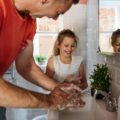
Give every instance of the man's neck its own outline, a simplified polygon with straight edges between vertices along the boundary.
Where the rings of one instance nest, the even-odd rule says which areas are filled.
[[[26,11],[18,11],[18,12],[24,19],[25,16],[29,16],[29,11],[25,10]]]

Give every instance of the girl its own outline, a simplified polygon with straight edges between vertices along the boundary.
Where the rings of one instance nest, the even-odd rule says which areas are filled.
[[[77,46],[77,39],[78,39],[74,33],[74,32],[68,29],[64,29],[66,30],[61,31],[58,36],[54,46],[54,54],[53,56],[49,58],[47,65],[46,74],[50,77],[60,82],[71,82],[77,85],[82,89],[85,89],[87,87],[87,83],[84,69],[83,58],[80,56],[75,56],[74,57],[73,52]],[[55,110],[49,110],[48,116],[48,120],[57,120],[58,118],[59,112]],[[84,103],[81,99],[81,104],[85,104]]]
[[[50,57],[48,61],[46,72],[47,75],[55,80],[59,81],[60,82],[65,82],[63,81],[69,82],[73,82],[77,84],[78,82],[78,84],[81,89],[85,89],[87,87],[87,83],[85,74],[83,62],[83,58],[80,56],[73,56],[72,54],[75,49],[77,45],[77,38],[73,31],[72,31],[68,29],[64,29],[66,30],[61,31],[58,36],[56,42],[54,46],[54,56]]]

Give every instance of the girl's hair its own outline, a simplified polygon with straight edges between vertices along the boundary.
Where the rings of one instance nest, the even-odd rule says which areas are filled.
[[[115,45],[117,38],[120,37],[120,29],[117,29],[117,30],[113,32],[111,38],[111,42],[112,46]]]
[[[60,45],[63,41],[65,37],[69,37],[74,39],[76,45],[77,47],[77,42],[78,38],[75,34],[74,32],[69,29],[65,29],[61,31],[58,35],[57,39],[55,43],[54,47],[53,51],[54,49],[53,54],[56,56],[60,54],[59,48],[58,50],[58,45]]]

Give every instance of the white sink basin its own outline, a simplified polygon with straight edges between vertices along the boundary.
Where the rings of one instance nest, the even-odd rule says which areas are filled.
[[[119,95],[118,104],[118,113],[117,120],[120,120],[120,97]]]
[[[106,102],[102,100],[96,100],[94,101],[95,107],[95,120],[117,120],[117,112],[110,112],[107,110],[106,109]],[[120,120],[120,119],[119,118],[119,120]]]
[[[84,101],[86,101],[86,105],[82,108],[80,108],[69,110],[69,109],[61,111],[59,114],[59,120],[94,120],[94,111],[93,98],[88,94],[87,93],[84,97]]]
[[[67,109],[60,112],[59,111],[59,115],[57,115],[57,118],[53,117],[53,119],[51,119],[52,120],[54,119],[55,120],[120,120],[120,105],[119,107],[118,114],[117,116],[117,112],[110,112],[106,110],[106,102],[102,100],[96,100],[93,98],[88,94],[87,93],[84,97],[84,99],[86,102],[86,106],[82,107],[84,108],[72,109],[74,110]],[[43,116],[38,116],[40,117],[36,117],[38,118],[34,120],[42,120],[41,117]],[[120,98],[119,100],[119,105],[120,103]],[[47,118],[45,119],[44,117],[44,120],[47,120]]]
[[[82,108],[71,110],[65,110],[61,112],[60,112],[59,116],[59,120],[120,120],[120,115],[119,113],[119,118],[117,118],[117,112],[110,112],[106,110],[106,102],[102,100],[96,100],[89,95],[85,95],[84,99],[86,102],[86,106]],[[119,112],[120,114],[120,111]]]

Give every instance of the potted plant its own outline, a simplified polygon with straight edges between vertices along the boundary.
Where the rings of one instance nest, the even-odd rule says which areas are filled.
[[[39,64],[40,65],[46,64],[45,63],[47,59],[47,57],[42,55],[36,55],[35,58],[36,60]]]
[[[110,90],[110,85],[111,75],[109,70],[107,66],[107,64],[98,64],[94,65],[95,67],[93,71],[90,75],[91,83],[91,88],[92,96],[94,94],[94,90],[101,90],[108,93]]]

